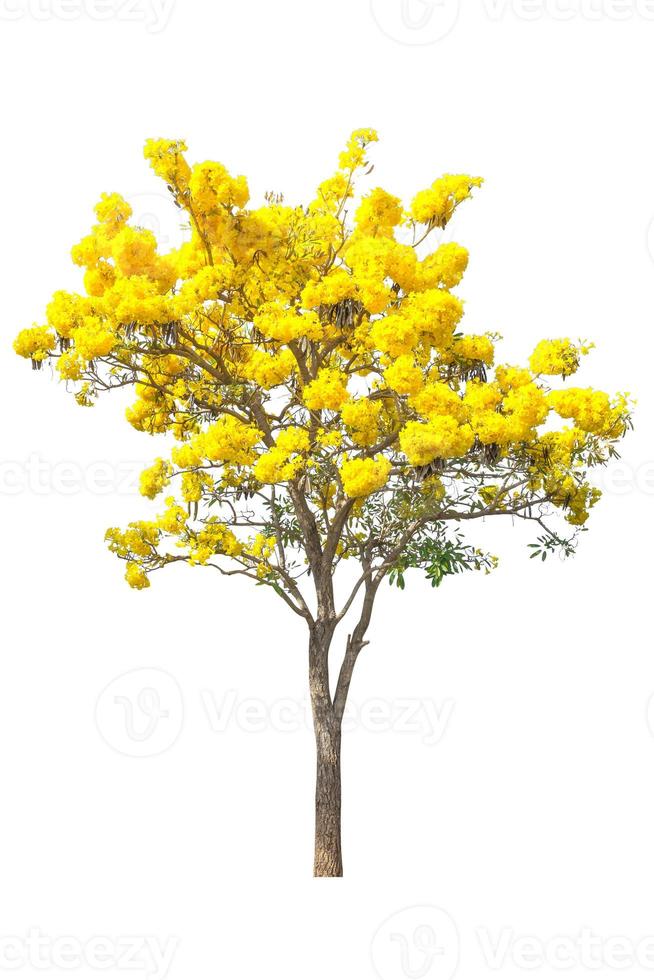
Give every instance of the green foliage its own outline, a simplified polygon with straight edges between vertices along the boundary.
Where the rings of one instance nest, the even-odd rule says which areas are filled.
[[[443,527],[438,527],[435,537],[428,534],[421,534],[411,542],[404,551],[401,558],[394,564],[389,574],[389,582],[402,589],[406,588],[405,572],[411,568],[422,569],[433,587],[438,587],[446,576],[458,574],[470,570],[482,570],[489,572],[497,565],[497,559],[465,543],[462,535],[457,532],[452,540],[445,537]]]
[[[537,541],[528,545],[531,550],[530,558],[540,558],[543,562],[550,556],[557,555],[561,558],[568,558],[575,554],[576,549],[578,542],[578,534],[587,528],[580,528],[574,535],[569,538],[561,537],[555,533],[548,531],[543,535],[537,538]]]

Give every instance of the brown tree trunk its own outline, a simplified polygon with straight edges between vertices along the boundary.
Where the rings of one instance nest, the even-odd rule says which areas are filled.
[[[316,746],[315,842],[314,877],[341,877],[343,873],[341,843],[341,726],[334,709],[330,695],[328,661],[329,651],[333,630],[331,624],[317,622],[311,632],[309,656],[310,689]]]
[[[341,841],[341,774],[340,769],[341,737],[339,728],[318,725],[316,729],[317,761],[315,808],[315,842],[314,877],[341,877],[343,873]]]

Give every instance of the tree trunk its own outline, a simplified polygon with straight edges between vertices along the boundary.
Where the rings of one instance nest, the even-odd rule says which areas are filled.
[[[329,625],[318,623],[312,632],[309,655],[310,689],[316,746],[315,843],[314,877],[341,877],[343,873],[341,843],[341,726],[333,707],[329,686],[328,656],[333,630]]]
[[[341,736],[337,726],[320,729],[316,728],[317,762],[315,810],[315,842],[314,877],[341,877],[343,873],[341,842],[341,773],[340,768],[341,746]]]

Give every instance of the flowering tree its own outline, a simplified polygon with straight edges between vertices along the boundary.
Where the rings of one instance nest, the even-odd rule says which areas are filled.
[[[606,463],[629,424],[627,399],[560,383],[576,372],[588,345],[550,338],[538,344],[525,367],[494,365],[494,336],[459,332],[464,306],[454,293],[466,269],[469,253],[458,244],[444,244],[429,253],[425,244],[434,230],[444,228],[481,179],[448,174],[417,194],[406,212],[399,199],[376,187],[349,207],[375,131],[353,132],[335,174],[322,183],[309,207],[288,206],[279,195],[267,194],[264,206],[249,209],[246,178],[232,177],[220,163],[187,164],[181,141],[149,140],[144,154],[187,220],[188,238],[179,249],[160,255],[152,232],[130,225],[131,207],[117,194],[104,195],[96,208],[98,222],[71,254],[84,271],[84,293],[56,292],[47,310],[47,325],[22,330],[14,348],[37,368],[50,359],[83,407],[105,392],[133,387],[135,399],[126,417],[139,432],[173,434],[173,450],[141,475],[141,492],[151,498],[168,491],[158,517],[106,532],[109,548],[126,563],[126,580],[136,590],[149,586],[151,573],[176,561],[209,567],[221,575],[242,575],[272,589],[308,627],[309,682],[317,749],[315,875],[341,876],[340,809],[341,724],[348,692],[383,580],[403,586],[408,569],[422,569],[436,587],[444,577],[470,569],[491,570],[496,560],[465,542],[460,529],[472,520],[507,514],[535,523],[539,534],[531,557],[561,550],[569,555],[600,493],[587,482],[589,468]],[[352,619],[334,684],[330,684],[330,648],[337,627],[348,614]],[[337,600],[335,581],[341,563],[358,566],[352,587]]]

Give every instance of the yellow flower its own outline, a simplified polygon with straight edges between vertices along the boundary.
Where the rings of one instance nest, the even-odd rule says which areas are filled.
[[[120,194],[114,193],[110,194],[104,193],[95,208],[95,212],[99,221],[106,226],[106,231],[111,235],[118,231],[122,226],[126,224],[132,214],[132,208],[124,199]]]
[[[187,150],[186,144],[181,140],[174,141],[162,139],[148,139],[145,145],[144,152],[145,158],[149,161],[155,173],[169,184],[184,189],[189,185],[190,169],[182,154]]]
[[[82,325],[73,331],[73,335],[76,352],[86,361],[109,354],[117,343],[117,338],[114,332],[100,318],[89,316],[83,319]]]
[[[620,396],[613,402],[606,393],[592,389],[571,388],[566,390],[550,392],[549,403],[562,418],[572,418],[580,429],[610,438],[618,438],[624,433],[628,410],[626,398]]]
[[[263,388],[269,389],[279,386],[289,378],[297,367],[294,355],[290,350],[283,350],[276,354],[270,354],[261,350],[253,350],[248,359],[240,368],[240,375]]]
[[[347,376],[335,369],[324,368],[318,372],[316,379],[304,387],[302,395],[303,401],[307,408],[314,410],[328,409],[337,412],[345,402],[349,400],[350,396],[347,389]]]
[[[172,471],[172,467],[164,460],[159,457],[152,466],[144,470],[140,475],[139,489],[141,494],[152,499],[160,493],[170,482]]]
[[[448,416],[459,422],[465,421],[467,417],[466,407],[459,395],[443,382],[431,382],[421,391],[410,399],[410,403],[424,418],[432,418]]]
[[[233,207],[244,207],[250,197],[246,179],[241,176],[233,179],[222,164],[214,162],[207,162],[193,166],[189,182],[189,187],[193,203],[203,212],[211,212],[222,206]]]
[[[444,416],[432,419],[429,423],[408,422],[400,434],[400,447],[410,463],[415,466],[425,465],[437,458],[451,458],[464,456],[474,444],[474,435],[469,425],[459,425],[454,417]]]
[[[381,410],[381,402],[364,398],[354,400],[344,405],[341,410],[341,418],[351,435],[354,442],[361,446],[370,446],[375,444],[379,437],[379,421]]]
[[[494,345],[488,337],[481,335],[468,335],[463,337],[456,339],[452,345],[452,353],[457,357],[468,360],[480,361],[488,365],[492,365],[494,357]]]
[[[392,235],[392,230],[402,219],[402,207],[400,199],[391,195],[381,188],[376,188],[363,198],[355,214],[355,222],[359,231],[366,235]]]
[[[365,161],[365,152],[367,147],[370,143],[378,141],[378,135],[374,129],[358,129],[353,131],[349,139],[345,150],[340,154],[339,163],[341,170],[353,170],[364,165]]]
[[[230,416],[226,416],[209,426],[207,430],[194,438],[192,445],[204,458],[214,461],[228,462],[244,465],[252,462],[255,458],[254,448],[261,439],[261,433],[253,426],[248,425]]]
[[[350,458],[345,460],[340,467],[340,474],[345,494],[349,497],[363,497],[379,490],[386,485],[391,469],[391,462],[382,456],[378,456],[373,459]]]
[[[447,175],[434,181],[429,189],[419,192],[412,201],[410,212],[412,217],[417,221],[423,223],[431,223],[442,228],[447,224],[458,205],[471,196],[472,188],[481,186],[483,179],[470,177],[465,175]]]
[[[21,331],[15,339],[13,346],[16,353],[25,358],[31,358],[33,362],[39,362],[45,360],[55,347],[55,336],[48,328],[35,326]]]
[[[529,360],[530,369],[535,374],[568,376],[576,372],[579,366],[581,354],[587,353],[589,347],[581,348],[573,344],[568,338],[556,340],[542,340],[535,348]]]
[[[305,429],[298,427],[292,427],[279,433],[276,446],[259,456],[253,471],[255,478],[263,483],[272,484],[285,482],[294,478],[301,470],[305,464],[304,454],[308,452],[310,444],[309,434]]]
[[[310,205],[286,204],[281,194],[269,193],[252,207],[246,178],[213,161],[187,163],[184,141],[148,139],[143,153],[178,207],[185,240],[168,251],[151,230],[133,225],[131,205],[117,193],[103,194],[95,208],[96,220],[71,251],[84,283],[78,294],[58,290],[47,307],[45,324],[20,332],[13,347],[37,369],[49,358],[79,405],[90,406],[104,392],[134,390],[125,417],[137,431],[165,436],[172,448],[141,474],[140,491],[152,499],[174,481],[175,492],[155,521],[138,521],[107,533],[108,547],[127,563],[127,579],[136,588],[146,588],[148,573],[174,560],[230,566],[284,592],[286,567],[274,568],[269,528],[279,526],[293,581],[322,548],[334,556],[353,558],[367,541],[376,563],[402,537],[402,522],[448,510],[464,519],[482,514],[484,501],[503,513],[537,514],[539,502],[548,501],[574,526],[584,523],[597,496],[586,479],[589,469],[609,460],[630,422],[628,398],[564,385],[590,346],[563,338],[540,341],[525,366],[501,364],[494,370],[496,334],[462,332],[463,302],[454,292],[468,265],[468,250],[453,242],[421,249],[429,234],[445,226],[482,180],[465,174],[445,175],[414,196],[408,207],[381,186],[359,193],[374,129],[353,131],[333,173],[321,181]],[[333,541],[327,513],[343,507],[343,493],[351,498],[340,542]],[[424,538],[399,561],[421,561],[430,549]],[[555,414],[573,423],[557,432],[548,423]],[[493,495],[505,479],[512,488],[495,503]],[[245,525],[263,532],[256,538],[238,537]],[[487,558],[470,549],[470,562],[483,565]],[[561,378],[560,390],[551,392],[547,377]],[[383,490],[384,500],[364,499]]]
[[[438,248],[435,253],[427,257],[420,265],[420,274],[426,288],[433,286],[441,286],[450,289],[459,284],[467,268],[469,258],[469,254],[467,249],[455,243],[445,243]]]
[[[423,381],[422,371],[415,365],[413,355],[406,354],[398,357],[384,372],[384,377],[389,387],[400,394],[409,395],[414,395],[422,389]]]
[[[141,566],[134,562],[128,562],[126,567],[125,578],[131,588],[139,590],[150,587],[151,584],[147,575],[141,567]]]

